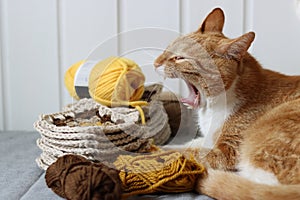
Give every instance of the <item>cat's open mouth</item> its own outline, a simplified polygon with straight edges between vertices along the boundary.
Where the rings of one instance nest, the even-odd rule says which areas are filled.
[[[169,73],[171,72],[166,73],[164,65],[156,67],[156,69],[157,73],[161,75],[165,78],[178,78],[184,80],[188,88],[189,92],[189,93],[188,97],[184,98],[181,99],[181,102],[192,108],[196,108],[200,107],[201,97],[200,92],[193,84],[181,77],[175,72]]]
[[[181,102],[185,104],[186,104],[191,107],[196,108],[200,106],[200,93],[196,87],[192,84],[185,80],[183,81],[185,81],[187,85],[189,90],[189,94],[188,97],[184,98],[181,99]]]

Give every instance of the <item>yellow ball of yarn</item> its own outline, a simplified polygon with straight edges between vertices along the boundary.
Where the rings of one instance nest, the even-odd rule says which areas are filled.
[[[89,81],[89,93],[92,98],[96,101],[104,105],[109,106],[129,105],[133,106],[138,105],[145,105],[145,102],[139,101],[142,96],[144,92],[144,87],[145,77],[140,68],[135,62],[126,58],[120,57],[110,57],[96,64],[93,68],[90,74]]]
[[[79,61],[71,66],[66,72],[64,78],[64,83],[66,88],[71,96],[76,99],[79,100],[79,98],[76,93],[76,91],[74,85],[74,80],[76,73],[78,69],[85,61]]]
[[[131,106],[145,105],[148,103],[143,101],[139,101],[142,96],[144,92],[144,87],[145,77],[140,68],[135,62],[126,58],[120,57],[110,57],[97,63],[92,69],[88,78],[89,82],[88,83],[89,95],[96,101],[104,105],[109,106],[118,106],[122,105],[126,106],[130,105]],[[75,89],[74,82],[75,76],[77,71],[81,65],[85,63],[85,61],[79,61],[71,66],[66,72],[64,82],[67,89],[72,97],[79,99]]]

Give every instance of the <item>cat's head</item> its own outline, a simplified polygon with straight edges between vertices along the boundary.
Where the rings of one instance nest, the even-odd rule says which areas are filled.
[[[238,75],[243,73],[243,67],[240,63],[245,56],[249,56],[247,51],[256,35],[252,32],[247,33],[235,39],[229,39],[222,34],[224,22],[224,13],[220,8],[216,8],[208,15],[198,30],[187,35],[179,37],[168,46],[165,50],[155,61],[154,66],[157,68],[163,66],[166,77],[171,78],[181,78],[186,82],[190,91],[189,97],[182,100],[186,103],[193,107],[199,107],[201,103],[201,98],[213,97],[229,89]]]

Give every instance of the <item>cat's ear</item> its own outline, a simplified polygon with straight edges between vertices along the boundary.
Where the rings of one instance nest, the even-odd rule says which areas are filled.
[[[199,32],[203,33],[208,32],[218,32],[222,33],[222,31],[224,24],[225,17],[222,9],[218,8],[216,8],[212,11],[211,11],[203,22],[199,29],[196,31]]]
[[[237,60],[241,60],[242,58],[246,53],[248,49],[253,41],[255,37],[255,33],[254,32],[250,32],[243,35],[238,38],[234,39],[229,42],[224,44],[220,44],[218,48],[215,51],[219,54],[227,56],[225,57],[230,57],[235,59]]]

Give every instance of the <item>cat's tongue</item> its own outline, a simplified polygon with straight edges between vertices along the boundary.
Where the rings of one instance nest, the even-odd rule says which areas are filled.
[[[199,92],[197,92],[197,95],[191,84],[187,83],[187,85],[189,89],[189,96],[187,98],[183,98],[182,97],[181,102],[187,104],[192,107],[194,107],[194,108],[199,106],[200,98]]]

